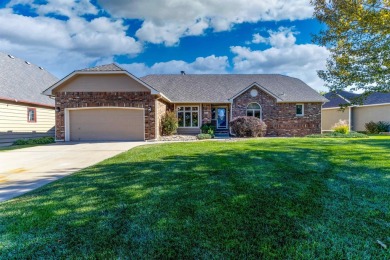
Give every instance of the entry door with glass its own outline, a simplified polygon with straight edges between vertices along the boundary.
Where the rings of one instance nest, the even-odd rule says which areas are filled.
[[[225,108],[217,108],[217,128],[220,129],[226,129],[227,127],[227,114],[226,116],[227,109]]]

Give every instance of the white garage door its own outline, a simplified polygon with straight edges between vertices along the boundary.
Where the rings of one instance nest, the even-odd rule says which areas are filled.
[[[69,128],[70,141],[135,141],[144,140],[144,113],[143,109],[133,109],[111,108],[94,108],[92,109],[78,109],[69,111]]]

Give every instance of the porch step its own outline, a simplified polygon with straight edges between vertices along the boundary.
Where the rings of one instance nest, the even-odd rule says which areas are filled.
[[[228,134],[215,134],[214,138],[217,139],[229,139],[230,137],[230,135]]]
[[[225,132],[216,132],[214,133],[215,137],[229,137],[229,133],[227,131]]]
[[[229,131],[227,130],[215,130],[214,133],[217,134],[229,134]]]

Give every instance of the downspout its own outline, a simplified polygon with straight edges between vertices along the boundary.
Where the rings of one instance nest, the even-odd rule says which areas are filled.
[[[349,130],[352,131],[352,108],[353,107],[349,106]]]

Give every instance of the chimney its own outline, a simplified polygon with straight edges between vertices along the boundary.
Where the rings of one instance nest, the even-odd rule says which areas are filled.
[[[186,74],[185,71],[181,71],[181,75],[185,75]]]

